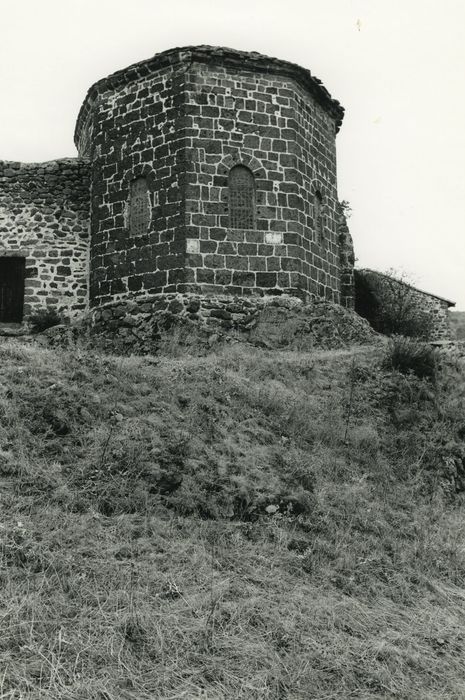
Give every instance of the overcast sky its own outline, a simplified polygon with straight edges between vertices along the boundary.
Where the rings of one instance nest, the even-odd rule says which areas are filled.
[[[310,69],[347,111],[338,139],[339,198],[348,200],[353,210],[350,225],[359,266],[404,271],[416,285],[457,302],[457,309],[465,308],[465,1],[457,0],[0,0],[1,39],[0,44],[0,160],[39,161],[77,155],[72,138],[78,110],[90,85],[110,73],[171,47],[198,44],[220,45],[277,56]]]

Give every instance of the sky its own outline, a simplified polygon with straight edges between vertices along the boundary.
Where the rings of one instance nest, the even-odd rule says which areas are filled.
[[[0,159],[33,162],[77,155],[72,136],[78,111],[90,85],[110,73],[171,47],[201,44],[220,45],[274,56],[308,67],[347,110],[337,140],[339,198],[349,201],[352,211],[349,223],[355,246],[357,266],[401,273],[418,287],[457,302],[456,309],[465,311],[465,2],[461,0],[23,0],[0,0]]]

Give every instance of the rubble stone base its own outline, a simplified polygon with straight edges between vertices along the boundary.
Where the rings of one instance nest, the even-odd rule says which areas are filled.
[[[86,323],[92,343],[117,353],[124,349],[135,354],[156,352],[167,339],[172,343],[178,341],[180,345],[198,344],[207,346],[221,339],[228,341],[235,339],[264,347],[274,348],[285,347],[304,349],[308,347],[342,347],[352,343],[372,343],[376,335],[365,321],[353,312],[331,302],[316,298],[304,302],[299,298],[287,295],[255,297],[227,296],[206,296],[194,294],[173,293],[111,303],[90,311]]]

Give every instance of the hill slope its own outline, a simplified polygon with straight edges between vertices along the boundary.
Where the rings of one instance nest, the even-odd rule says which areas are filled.
[[[82,351],[55,351],[12,340],[0,343],[0,563],[0,698],[111,700],[167,698],[291,698],[463,698],[465,694],[465,588],[465,525],[461,495],[465,429],[462,366],[450,364],[435,384],[381,369],[379,348],[306,353],[232,346],[205,357],[116,358]]]

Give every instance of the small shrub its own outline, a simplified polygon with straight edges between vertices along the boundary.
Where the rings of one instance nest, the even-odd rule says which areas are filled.
[[[392,338],[388,349],[385,356],[384,365],[386,368],[396,370],[403,374],[407,374],[412,373],[421,378],[435,379],[437,374],[437,353],[435,349],[429,345],[416,339],[402,336],[397,336]]]
[[[62,323],[62,318],[55,309],[47,307],[36,310],[30,315],[29,322],[33,333],[39,333],[51,327],[58,325]]]

